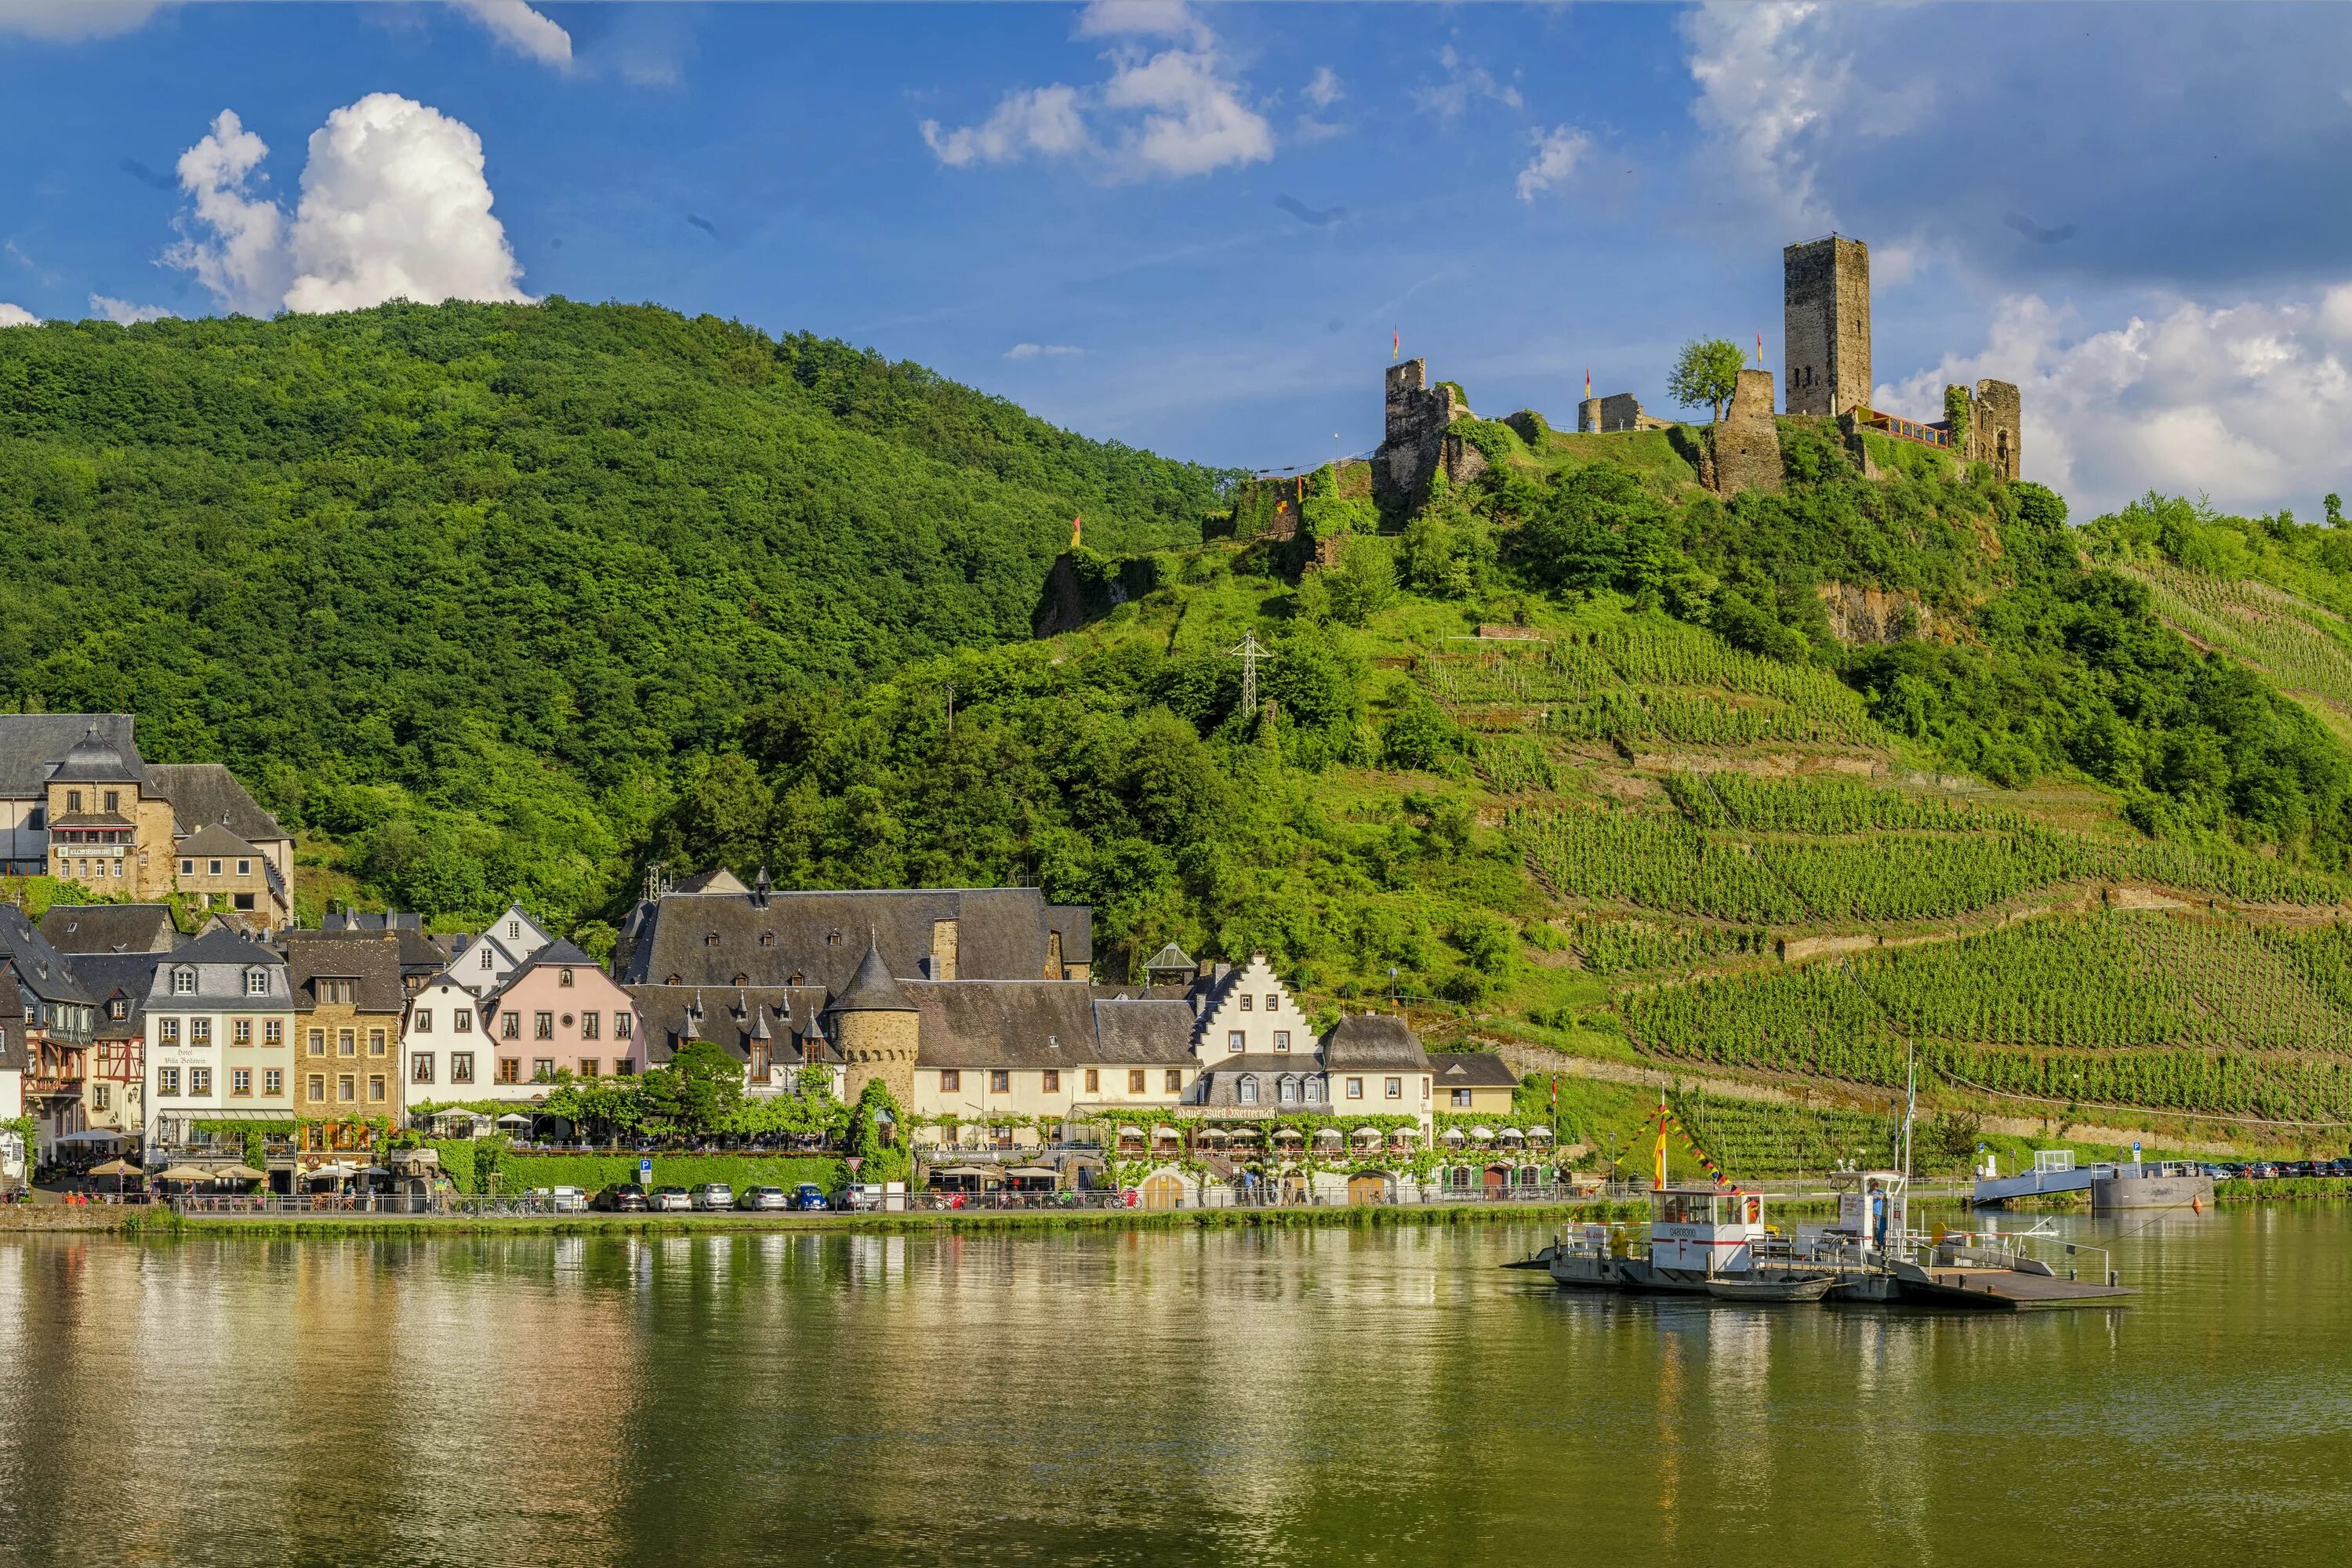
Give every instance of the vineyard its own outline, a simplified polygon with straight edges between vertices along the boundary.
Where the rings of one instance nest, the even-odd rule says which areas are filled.
[[[1675,1115],[1735,1182],[1759,1176],[1823,1172],[1840,1163],[1886,1164],[1899,1159],[1901,1123],[1898,1117],[1843,1108],[1802,1106],[1711,1096],[1700,1091],[1685,1091],[1670,1097]]]
[[[2329,706],[2339,721],[2352,714],[2352,629],[2341,618],[2263,583],[2210,577],[2158,561],[2135,563],[2123,569],[2152,591],[2161,614],[2190,637],[2237,656],[2268,672],[2284,686],[2308,692]]]
[[[1629,1034],[1644,1050],[1672,1058],[1892,1086],[1901,1081],[1908,1046],[1934,1070],[1966,1086],[2058,1100],[2091,1100],[2187,1111],[2328,1119],[2352,1115],[2352,964],[2339,927],[2302,934],[2177,916],[2116,915],[2094,920],[2033,921],[1958,942],[1870,952],[1845,963],[1712,981],[1626,997],[1622,1012]]]
[[[1686,971],[1709,963],[1735,958],[1759,956],[1769,951],[1769,934],[1763,930],[1718,927],[1680,927],[1643,921],[1578,918],[1570,928],[1570,942],[1584,970],[1601,975],[1673,970]]]

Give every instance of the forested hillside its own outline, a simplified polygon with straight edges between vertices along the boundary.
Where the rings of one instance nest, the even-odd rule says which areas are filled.
[[[807,337],[774,342],[741,325],[658,310],[550,301],[541,306],[395,306],[345,315],[48,326],[0,332],[0,700],[19,707],[135,710],[149,759],[230,761],[284,818],[333,839],[338,861],[377,894],[440,916],[478,915],[518,893],[569,923],[629,887],[644,828],[671,800],[679,759],[731,749],[744,713],[788,689],[853,682],[931,654],[1025,637],[1046,567],[1082,508],[1091,539],[1121,550],[1193,541],[1226,476],[1070,435],[925,371]]]

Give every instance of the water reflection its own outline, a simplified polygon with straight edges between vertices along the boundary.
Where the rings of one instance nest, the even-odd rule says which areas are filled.
[[[2126,1310],[2021,1317],[1749,1307],[1572,1294],[1497,1266],[1536,1238],[1450,1229],[1032,1237],[793,1235],[157,1244],[37,1237],[0,1247],[0,1562],[789,1563],[1450,1563],[1458,1558],[2002,1562],[2072,1549],[2179,1562],[2232,1552],[2252,1510],[2279,1558],[2330,1556],[2346,1525],[2347,1226],[2334,1213],[2278,1210],[2125,1226],[2071,1221],[2147,1292]]]

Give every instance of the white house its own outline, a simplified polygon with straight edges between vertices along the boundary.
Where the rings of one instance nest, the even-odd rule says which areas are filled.
[[[144,1009],[148,1034],[143,1084],[149,1158],[191,1142],[190,1125],[198,1121],[287,1121],[295,1117],[292,1089],[294,1004],[286,961],[280,954],[220,925],[159,962]]]
[[[403,1074],[407,1086],[405,1100],[409,1105],[478,1098],[490,1076],[488,1065],[488,1037],[482,1025],[479,994],[446,971],[430,981],[411,998],[402,1038]]]
[[[483,932],[461,940],[445,974],[472,991],[478,998],[499,989],[514,971],[553,939],[552,935],[517,905],[512,905]]]

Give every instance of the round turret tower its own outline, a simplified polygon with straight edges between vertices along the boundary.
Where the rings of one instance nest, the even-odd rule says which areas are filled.
[[[914,1073],[919,1037],[919,1014],[892,976],[870,938],[869,949],[848,985],[827,1010],[832,1019],[831,1037],[846,1063],[843,1099],[854,1105],[872,1079],[884,1081],[903,1112],[911,1110],[914,1101]]]

